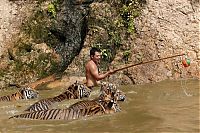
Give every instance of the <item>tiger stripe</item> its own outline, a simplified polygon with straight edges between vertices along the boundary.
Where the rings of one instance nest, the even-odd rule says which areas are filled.
[[[72,85],[67,88],[67,90],[59,95],[52,98],[42,99],[32,105],[25,110],[25,111],[30,112],[46,110],[50,109],[51,106],[55,103],[60,102],[64,100],[75,99],[81,99],[85,97],[89,97],[91,92],[91,90],[90,90],[84,85],[80,83],[79,84],[76,80],[76,82],[72,84]]]
[[[26,113],[18,115],[13,116],[8,119],[15,118],[34,119],[45,120],[71,120],[80,118],[85,117],[91,116],[104,114],[106,113],[104,107],[99,104],[94,103],[96,104],[89,108],[82,108],[77,110],[77,109],[70,108],[64,109],[54,109],[39,111]]]
[[[108,89],[113,90],[111,91],[106,91],[106,93],[104,92],[101,93],[98,98],[91,100],[86,100],[77,102],[74,104],[65,109],[52,109],[40,111],[26,113],[24,114],[16,115],[9,118],[21,118],[32,119],[51,120],[59,120],[57,119],[68,120],[77,119],[79,118],[97,115],[108,114],[118,112],[120,111],[119,103],[118,105],[117,100],[118,95],[115,94],[119,92],[118,91],[114,86],[109,85]],[[106,89],[108,88],[103,88]]]
[[[24,99],[26,100],[31,99],[37,98],[39,95],[37,91],[32,89],[33,88],[27,87],[26,88],[22,88],[13,94],[5,96],[1,96],[0,99],[0,101],[14,101]]]

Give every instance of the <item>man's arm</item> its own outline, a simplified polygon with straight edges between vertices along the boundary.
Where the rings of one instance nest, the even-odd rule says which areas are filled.
[[[98,70],[97,66],[91,65],[90,70],[90,71],[93,76],[97,81],[100,80],[101,80],[113,73],[111,70],[103,74],[99,74],[98,71]]]

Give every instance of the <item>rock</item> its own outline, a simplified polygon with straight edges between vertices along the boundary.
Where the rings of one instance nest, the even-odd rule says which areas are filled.
[[[56,44],[55,49],[56,52],[61,55],[62,59],[62,61],[59,68],[57,68],[61,70],[57,70],[63,72],[66,68],[71,62],[76,55],[78,55],[83,45],[85,37],[87,33],[87,21],[83,10],[81,10],[76,6],[71,4],[68,0],[64,0],[62,4],[61,5],[60,11],[57,14],[56,22],[55,22],[54,26],[50,28],[51,33],[55,35],[59,41],[59,42],[60,43]],[[81,2],[90,4],[93,1],[87,1],[86,0]],[[79,2],[78,0],[75,2]]]

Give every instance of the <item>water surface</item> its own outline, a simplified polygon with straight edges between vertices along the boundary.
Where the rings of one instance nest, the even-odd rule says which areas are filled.
[[[26,101],[6,102],[0,102],[0,133],[14,133],[12,132],[21,133],[46,133],[44,132],[53,133],[75,132],[88,133],[95,133],[104,132],[108,133],[115,132],[123,133],[132,132],[142,132],[140,133],[148,132],[157,133],[164,132],[183,132],[187,133],[192,132],[198,133],[200,128],[199,118],[199,80],[187,80],[186,84],[181,85],[181,81],[183,84],[184,82],[180,80],[174,81],[167,80],[158,83],[154,83],[142,85],[138,85],[120,86],[120,89],[126,93],[127,98],[125,102],[120,102],[120,104],[122,111],[118,113],[112,115],[96,116],[78,120],[68,121],[61,120],[51,121],[34,120],[14,119],[8,119],[11,115],[22,113],[27,107],[39,99]],[[60,93],[58,89],[52,90],[47,90],[43,89],[45,90],[40,90],[40,98],[51,97]],[[54,107],[60,108],[64,108],[77,101],[78,100],[69,100],[61,103]],[[0,96],[14,92],[12,91],[1,91]],[[92,94],[92,98],[98,95],[97,87]]]

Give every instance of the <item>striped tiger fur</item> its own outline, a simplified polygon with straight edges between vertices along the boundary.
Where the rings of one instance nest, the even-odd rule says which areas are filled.
[[[116,109],[115,104],[111,101],[107,101],[101,102],[104,104],[102,105],[94,101],[94,105],[86,108],[81,108],[77,110],[73,109],[74,108],[60,109],[53,109],[40,111],[32,112],[27,113],[13,116],[9,118],[20,118],[31,119],[48,120],[71,120],[85,117],[97,115],[109,114],[110,113],[117,112],[118,109]]]
[[[118,106],[116,99],[118,98],[112,97],[115,95],[109,94],[111,96],[107,96],[107,94],[106,93],[102,93],[97,99],[92,100],[88,100],[80,101],[70,106],[69,108],[65,109],[54,109],[39,111],[26,113],[24,114],[16,115],[9,118],[20,118],[31,119],[50,120],[69,120],[81,118],[91,116],[98,115],[109,114],[114,113],[120,111],[119,104]],[[110,99],[107,98],[109,97]]]
[[[107,97],[108,96],[112,95],[112,97],[115,97],[117,101],[124,101],[126,97],[124,92],[120,91],[122,90],[117,89],[117,86],[114,84],[106,82],[102,82],[101,85],[101,89],[100,90],[101,94],[105,93]]]
[[[117,112],[121,111],[118,104],[117,103],[117,95],[114,94],[114,95],[110,93],[109,94],[103,93],[101,93],[98,98],[91,100],[87,100],[76,102],[76,103],[71,105],[71,106],[68,107],[71,108],[74,110],[86,109],[95,108],[97,106],[102,106],[102,109],[103,107],[105,113]],[[110,108],[115,107],[112,109]]]
[[[38,93],[37,91],[32,89],[33,88],[28,87],[24,87],[26,88],[23,88],[19,90],[15,93],[10,95],[5,96],[1,96],[0,99],[0,101],[14,101],[22,99],[28,100],[26,99],[32,99],[37,98],[39,94]]]
[[[32,112],[46,110],[50,109],[50,108],[54,103],[64,101],[62,100],[71,99],[80,99],[84,97],[89,97],[91,91],[87,89],[87,87],[85,85],[81,84],[76,81],[75,83],[70,86],[69,87],[65,92],[55,97],[51,98],[43,99],[35,103],[26,109],[25,111],[30,112]],[[118,89],[116,89],[116,85],[115,85],[111,83],[107,83],[105,82],[101,84],[101,96],[104,92],[106,95],[107,96],[109,96],[109,94],[114,93],[117,101],[124,101],[125,99],[125,94],[121,91]],[[77,91],[78,90],[80,91]]]
[[[108,101],[112,100],[116,102],[112,103],[115,104],[115,108],[119,111],[120,110],[119,107],[117,107],[116,101],[124,101],[125,99],[125,94],[121,91],[117,89],[116,90],[116,85],[115,85],[111,83],[104,83],[101,85],[101,89],[99,97],[98,97],[93,100],[88,100],[80,101],[76,103],[71,105],[70,107],[69,105],[69,108],[73,108],[75,110],[91,108],[96,107],[94,106],[101,104],[99,105],[103,105],[105,102],[103,101]],[[105,104],[104,107],[106,107]]]
[[[81,99],[85,97],[89,97],[91,92],[91,90],[85,86],[86,85],[80,83],[76,81],[76,82],[72,84],[72,85],[68,87],[66,91],[59,95],[52,98],[49,98],[40,100],[29,107],[24,111],[26,111],[30,112],[46,110],[50,109],[50,108],[54,103],[64,101],[62,100],[71,99]]]

